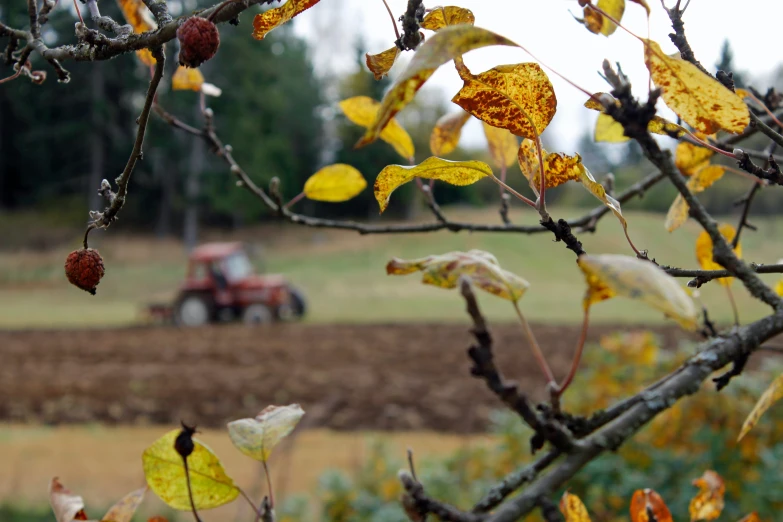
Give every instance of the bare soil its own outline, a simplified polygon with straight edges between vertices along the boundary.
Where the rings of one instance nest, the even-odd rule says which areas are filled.
[[[481,382],[470,376],[466,351],[472,340],[466,325],[408,324],[404,325],[287,325],[257,328],[234,325],[182,330],[168,327],[89,330],[0,332],[0,420],[53,424],[97,421],[112,424],[174,424],[182,420],[205,427],[217,427],[234,418],[252,416],[269,404],[300,403],[308,413],[308,426],[348,430],[433,430],[456,433],[472,433],[486,430],[490,412],[501,405]],[[544,381],[534,364],[518,325],[501,325],[493,328],[497,356],[508,377],[518,381],[521,389],[540,399]],[[557,376],[565,374],[579,331],[572,326],[533,325]],[[664,346],[673,346],[682,339],[682,331],[674,327],[654,327]],[[629,326],[597,325],[591,328],[589,340],[598,340],[600,336]]]

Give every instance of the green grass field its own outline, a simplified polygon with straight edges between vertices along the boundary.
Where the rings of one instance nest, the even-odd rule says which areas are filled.
[[[269,225],[242,232],[241,236],[211,235],[207,239],[243,239],[264,249],[257,262],[269,272],[282,273],[306,292],[310,306],[309,322],[336,322],[464,321],[463,302],[456,293],[420,284],[420,276],[387,277],[384,264],[392,257],[414,258],[456,250],[481,249],[494,253],[505,267],[531,281],[531,288],[520,304],[531,320],[555,323],[574,323],[580,320],[584,281],[572,254],[546,234],[531,235],[438,232],[433,234],[381,236],[360,236],[354,232],[326,231],[290,226]],[[145,303],[170,299],[184,274],[186,255],[180,243],[124,236],[118,227],[92,241],[104,256],[107,271],[95,298],[69,285],[63,274],[63,263],[68,251],[79,246],[77,235],[72,245],[44,253],[23,251],[0,254],[0,328],[111,326],[141,321]],[[699,230],[693,222],[670,235],[663,228],[663,215],[628,212],[629,232],[637,247],[645,249],[661,263],[683,267],[696,267],[694,244]],[[757,263],[773,263],[783,255],[777,240],[783,228],[781,221],[757,219],[758,232],[745,232],[742,243],[744,258]],[[653,323],[665,321],[660,314],[629,300],[616,299],[594,307],[594,322]],[[632,254],[617,221],[607,215],[594,234],[579,234],[586,252]],[[731,312],[721,285],[709,284],[700,293],[713,318],[725,323],[731,320]],[[743,322],[764,314],[764,307],[751,299],[740,283],[732,284]],[[486,315],[496,321],[513,320],[513,310],[508,303],[491,296],[481,296]],[[495,210],[447,209],[453,218],[494,222],[498,219]],[[517,211],[513,218],[516,223],[536,223],[536,216],[527,210]],[[579,215],[579,211],[557,212],[567,217]],[[773,283],[776,276],[764,276]]]

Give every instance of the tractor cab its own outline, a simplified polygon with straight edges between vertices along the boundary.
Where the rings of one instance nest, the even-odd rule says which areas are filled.
[[[226,243],[210,243],[199,246],[191,253],[185,281],[181,285],[175,309],[175,319],[182,325],[193,326],[215,321],[225,321],[240,317],[247,323],[263,323],[302,317],[304,313],[304,301],[302,295],[288,284],[282,275],[257,275],[242,243],[235,242]]]

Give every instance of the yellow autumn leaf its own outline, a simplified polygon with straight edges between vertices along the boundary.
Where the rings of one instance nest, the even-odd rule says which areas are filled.
[[[700,265],[703,270],[721,270],[724,268],[713,260],[713,241],[705,229],[698,237],[696,243],[696,257]],[[729,224],[720,224],[719,231],[730,245],[733,240],[736,232],[733,226]],[[728,277],[718,279],[719,283],[725,286],[729,286],[732,282],[734,278]],[[741,244],[738,243],[734,251],[737,256],[741,258],[742,254]]]
[[[179,65],[172,78],[172,90],[185,90],[200,91],[204,81],[204,77],[198,68],[190,68]]]
[[[587,108],[599,111],[600,113],[597,120],[594,132],[594,141],[601,142],[621,143],[630,140],[625,134],[623,126],[606,113],[604,106],[595,98],[600,97],[611,97],[606,93],[597,93],[583,105]],[[654,116],[648,124],[648,131],[655,134],[664,135],[675,138],[678,138],[688,133],[684,128],[659,116]],[[619,100],[614,100],[615,105],[620,106]]]
[[[559,504],[559,508],[565,519],[565,522],[590,522],[591,520],[586,508],[578,496],[565,492],[563,495]]]
[[[582,254],[577,262],[586,278],[588,289],[584,299],[585,309],[595,303],[616,295],[638,300],[662,312],[676,321],[685,329],[694,330],[697,326],[698,313],[692,299],[685,292],[675,279],[652,263],[628,256],[608,254],[600,255]]]
[[[127,23],[133,27],[134,33],[138,34],[154,30],[158,27],[151,13],[144,4],[142,0],[117,0],[117,3]],[[150,50],[145,48],[135,51],[136,55],[142,63],[149,67],[154,66],[156,62]]]
[[[49,500],[56,522],[71,522],[74,520],[88,520],[83,510],[84,504],[82,497],[74,494],[61,483],[57,477],[50,480],[49,493]]]
[[[367,96],[358,96],[341,101],[339,105],[346,116],[353,123],[363,127],[368,128],[373,124],[381,107],[380,103]],[[379,137],[394,148],[396,152],[406,159],[412,161],[415,151],[413,142],[410,136],[395,118],[391,118]]]
[[[758,422],[761,417],[773,404],[783,398],[783,373],[772,382],[759,399],[744,422],[737,440],[739,442],[747,435]]]
[[[749,113],[747,107],[740,97],[717,81],[704,73],[693,64],[677,56],[666,56],[655,41],[643,40],[646,47],[645,61],[654,83],[662,92],[662,97],[669,108],[695,129],[706,134],[712,134],[720,130],[736,134],[742,132],[749,123]]]
[[[692,499],[689,505],[689,511],[692,522],[703,520],[710,521],[719,517],[724,507],[725,484],[719,474],[712,470],[708,470],[703,473],[702,477],[694,480],[693,485],[698,487],[699,491]]]
[[[517,158],[517,153],[519,145],[516,137],[507,130],[494,127],[486,123],[483,123],[484,132],[487,140],[489,152],[495,166],[499,169],[503,169],[513,165]]]
[[[628,226],[627,222],[623,215],[620,203],[614,198],[608,194],[602,184],[598,183],[593,177],[591,173],[583,166],[580,172],[580,183],[592,194],[611,210],[620,223],[624,230],[626,236],[628,239],[628,234],[627,230]]]
[[[229,435],[234,446],[247,456],[265,463],[269,458],[275,446],[284,438],[291,433],[304,414],[304,410],[297,404],[285,406],[270,406],[266,408],[256,417],[236,420],[227,424]]]
[[[569,181],[580,181],[584,169],[580,155],[570,156],[559,153],[549,153],[542,147],[545,180],[547,189],[557,187]],[[521,171],[528,180],[532,189],[538,196],[540,184],[540,167],[536,148],[532,140],[524,140],[517,151],[517,157]]]
[[[485,163],[478,161],[450,161],[435,157],[431,157],[418,165],[412,166],[390,165],[386,167],[378,174],[374,186],[375,197],[379,204],[381,214],[386,209],[392,192],[400,186],[412,180],[416,177],[444,181],[450,184],[460,186],[470,185],[487,176],[493,176],[491,167]]]
[[[433,155],[438,156],[445,156],[455,150],[460,139],[462,128],[471,116],[468,112],[461,111],[457,113],[449,113],[439,118],[434,127],[430,137],[430,149]]]
[[[302,12],[317,4],[320,0],[288,0],[282,6],[268,10],[255,16],[253,22],[253,29],[252,37],[258,40],[262,40],[270,31],[287,22]]]
[[[783,278],[776,283],[775,287],[775,291],[779,296],[783,297]]]
[[[444,7],[436,7],[425,16],[420,25],[421,29],[436,31],[450,25],[466,24],[473,25],[475,21],[474,15],[469,9],[453,6],[446,6]]]
[[[355,168],[346,164],[334,164],[322,168],[307,180],[303,190],[308,199],[329,202],[341,202],[349,200],[361,193],[366,186],[366,181],[360,172]]]
[[[147,483],[151,490],[169,506],[179,510],[190,510],[191,508],[182,458],[174,448],[174,443],[181,430],[172,430],[149,446],[142,454],[143,469]],[[205,445],[194,439],[194,451],[187,458],[190,479],[194,502],[197,509],[211,509],[233,501],[239,495],[239,491],[225,471],[218,457]]]
[[[692,193],[696,194],[704,191],[723,176],[725,172],[725,168],[719,165],[707,165],[689,178],[686,184]],[[682,196],[678,193],[667,214],[665,222],[665,227],[667,231],[671,232],[680,227],[687,220],[689,211],[689,206]]]
[[[468,252],[452,252],[440,255],[435,255],[413,260],[392,259],[387,265],[387,275],[404,275],[419,271],[423,272],[422,283],[448,289],[457,288],[460,277],[467,277],[473,285],[487,292],[507,300],[514,302],[518,301],[529,287],[529,283],[524,279],[500,267],[496,258],[490,253],[478,250],[472,250]]]
[[[673,522],[672,516],[667,506],[658,493],[651,489],[636,490],[631,499],[630,510],[631,522]],[[648,512],[652,514],[652,517],[648,516]]]
[[[457,66],[464,83],[459,92],[451,100],[476,117],[493,126],[506,129],[518,136],[534,140],[544,131],[555,115],[557,105],[557,101],[553,87],[548,77],[537,63],[522,63],[518,64],[501,65],[474,76],[462,63]]]
[[[599,33],[608,36],[614,33],[617,28],[617,25],[587,5],[584,7],[585,25],[592,33]],[[624,14],[625,6],[625,0],[598,0],[596,6],[604,12],[619,22]]]
[[[675,153],[675,165],[685,177],[691,176],[703,168],[707,165],[714,152],[710,149],[686,142],[682,142],[677,145]]]
[[[375,79],[379,80],[386,76],[396,61],[401,51],[397,46],[395,46],[380,53],[372,55],[368,53],[365,56],[367,68],[373,73]]]
[[[418,90],[441,65],[472,50],[493,45],[517,46],[513,42],[488,30],[465,24],[443,27],[420,46],[405,69],[384,96],[376,119],[356,146],[360,147],[375,141],[394,116],[412,100]]]

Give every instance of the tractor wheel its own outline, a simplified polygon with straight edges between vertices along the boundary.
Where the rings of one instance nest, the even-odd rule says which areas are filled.
[[[243,315],[243,323],[250,325],[262,325],[271,323],[274,317],[270,309],[266,305],[260,304],[253,304],[244,309]]]
[[[290,298],[290,302],[277,308],[276,313],[277,319],[281,321],[293,321],[301,319],[304,315],[306,311],[306,303],[302,292],[296,288],[290,287],[289,290]]]
[[[199,295],[186,295],[179,300],[175,308],[174,315],[176,324],[182,326],[193,327],[205,325],[211,321],[213,307],[211,301],[206,297]]]

